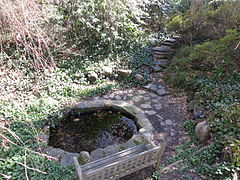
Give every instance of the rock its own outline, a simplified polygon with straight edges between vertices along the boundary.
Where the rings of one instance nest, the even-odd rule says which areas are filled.
[[[73,164],[73,157],[79,157],[79,154],[77,153],[70,153],[68,152],[64,154],[61,159],[60,164],[63,166],[67,166]]]
[[[111,76],[113,74],[113,70],[112,67],[108,66],[104,66],[103,68],[102,66],[103,75],[106,76]]]
[[[144,86],[144,88],[145,88],[152,91],[157,91],[157,87],[158,89],[157,85],[151,83],[149,84]]]
[[[92,83],[96,81],[98,78],[98,77],[97,73],[96,73],[92,71],[93,72],[88,72],[87,75],[87,80]]]
[[[123,124],[126,124],[130,129],[132,134],[136,134],[137,132],[137,127],[134,121],[124,116],[121,118],[119,119],[125,123]]]
[[[157,99],[152,99],[152,102],[157,103],[160,101]]]
[[[151,78],[159,78],[157,79],[161,78],[161,77],[160,73],[153,73],[155,74],[151,74]]]
[[[121,143],[120,149],[123,150],[136,146],[132,139],[131,139],[126,142],[122,144]]]
[[[121,100],[122,99],[121,96],[117,95],[115,97],[116,100]]]
[[[135,76],[135,80],[138,82],[143,82],[144,81],[144,77],[140,74],[136,74]]]
[[[45,147],[43,150],[43,153],[49,154],[49,152],[53,149],[55,149],[51,146],[47,146],[49,147]]]
[[[161,66],[157,65],[155,67],[154,65],[153,71],[158,72],[162,72],[163,70],[163,68]]]
[[[107,146],[108,147],[104,148],[104,151],[107,157],[108,156],[114,154],[120,151],[120,146],[117,144],[113,144],[115,145]]]
[[[176,135],[175,134],[175,133],[171,131],[170,134],[172,136]]]
[[[150,97],[153,97],[154,98],[158,97],[158,95],[155,94],[155,93],[149,93]],[[153,99],[153,100],[155,100]],[[153,102],[154,102],[154,101]]]
[[[167,120],[166,119],[165,124],[171,126],[169,125],[173,125],[172,121],[171,120]]]
[[[203,118],[204,116],[203,110],[200,106],[196,105],[194,107],[194,111],[193,109],[194,113],[194,118],[197,118],[195,119],[199,118]]]
[[[166,124],[163,122],[160,123],[161,126],[165,126]]]
[[[111,94],[110,93],[109,98],[114,98],[115,94]]]
[[[157,89],[157,94],[161,96],[166,95],[169,93],[163,88],[158,90]]]
[[[142,103],[141,108],[147,109],[151,109],[152,108],[150,104],[143,104]]]
[[[137,103],[143,100],[145,98],[142,96],[135,96],[132,98],[133,102]]]
[[[162,108],[162,104],[156,104],[154,105],[157,110],[163,109]]]
[[[120,77],[127,78],[131,76],[132,71],[131,70],[127,70],[119,69],[118,68],[117,73]]]
[[[78,157],[78,160],[81,165],[83,165],[91,161],[92,161],[93,158],[90,156],[89,152],[85,151],[81,151]]]
[[[144,86],[143,87],[147,89],[151,89],[149,88],[153,85],[151,84],[151,83]]]
[[[114,135],[106,131],[101,131],[97,136],[97,137],[96,141],[98,145],[100,148],[104,148],[108,146],[113,144],[115,140],[115,137],[113,136]]]
[[[90,157],[91,156],[93,161],[94,161],[101,158],[106,157],[105,151],[101,148],[99,148],[95,150],[90,153]]]
[[[209,127],[207,123],[205,122],[207,121],[203,121],[203,122],[198,123],[195,128],[195,133],[196,137],[200,140],[201,143],[206,143],[210,136],[209,129]]]
[[[146,112],[148,113],[146,114],[151,115],[155,115],[157,113],[155,111],[151,110]]]
[[[59,159],[60,159],[60,158],[64,153],[66,151],[61,150],[63,149],[57,148],[53,148],[53,149],[49,151],[48,156],[55,157],[53,158]]]
[[[134,135],[131,139],[132,139],[135,145],[137,145],[144,144],[146,140],[145,139],[143,136],[138,135]]]
[[[155,84],[151,85],[150,90],[155,91],[153,92],[157,91],[158,87],[157,89],[157,85],[153,85]]]

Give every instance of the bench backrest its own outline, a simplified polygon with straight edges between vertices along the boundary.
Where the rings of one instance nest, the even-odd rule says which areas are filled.
[[[82,166],[80,166],[76,158],[74,159],[74,163],[80,180],[112,180],[117,179],[132,173],[155,163],[159,165],[160,159],[163,151],[165,147],[155,147],[147,150],[145,145],[141,145],[115,154],[105,158],[100,159],[96,161],[94,161]]]

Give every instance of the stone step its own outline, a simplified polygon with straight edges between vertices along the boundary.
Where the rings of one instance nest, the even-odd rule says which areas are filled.
[[[153,51],[153,54],[160,55],[164,55],[169,56],[173,54],[175,52],[171,51],[173,52],[165,52]]]
[[[154,61],[168,58],[170,56],[168,55],[161,55],[153,54],[153,57]]]
[[[156,65],[157,65],[164,68],[167,67],[167,66],[170,62],[170,60],[166,59],[159,59],[161,60],[154,61],[153,64]]]
[[[173,38],[167,38],[169,39],[165,39],[165,42],[174,43],[172,44],[177,43],[177,40]]]
[[[176,45],[176,43],[172,43],[164,41],[165,42],[160,43],[163,45],[169,47],[175,47]]]
[[[181,36],[179,35],[173,35],[172,38],[177,40],[181,39]]]
[[[156,52],[154,51],[163,52],[169,52],[174,51],[170,48],[165,46],[159,46],[152,48],[153,51]]]

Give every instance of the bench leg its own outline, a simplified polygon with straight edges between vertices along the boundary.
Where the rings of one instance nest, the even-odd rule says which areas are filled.
[[[162,146],[160,150],[159,151],[157,159],[157,162],[155,166],[156,170],[159,171],[160,167],[160,163],[162,155],[166,147],[166,143],[165,142],[160,146]]]
[[[79,180],[83,180],[81,167],[80,167],[79,163],[77,159],[77,157],[73,157],[74,164],[77,172],[77,174],[79,178]]]

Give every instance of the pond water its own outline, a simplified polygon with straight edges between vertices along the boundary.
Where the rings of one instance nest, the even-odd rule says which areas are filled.
[[[99,111],[82,113],[71,113],[59,124],[55,126],[51,126],[50,129],[49,145],[56,148],[60,148],[66,151],[71,152],[77,152],[86,151],[90,152],[98,148],[104,148],[110,145],[117,143],[121,143],[125,142],[131,138],[138,130],[133,119],[130,118],[117,111],[107,110],[103,110]]]

